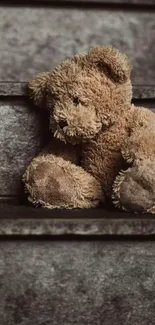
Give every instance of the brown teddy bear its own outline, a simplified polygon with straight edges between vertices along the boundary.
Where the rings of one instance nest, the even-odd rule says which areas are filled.
[[[57,66],[53,72],[42,73],[29,83],[30,94],[36,105],[50,112],[50,128],[54,135],[53,139],[50,143],[29,165],[23,177],[26,189],[29,194],[29,200],[35,204],[51,209],[56,208],[88,208],[95,207],[101,202],[111,199],[115,206],[128,211],[139,212],[155,212],[155,165],[154,161],[155,155],[155,114],[146,108],[138,108],[131,104],[132,94],[132,88],[130,79],[131,67],[127,57],[114,48],[101,46],[92,49],[86,54],[79,54]]]

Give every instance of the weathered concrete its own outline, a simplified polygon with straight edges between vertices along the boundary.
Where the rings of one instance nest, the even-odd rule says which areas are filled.
[[[108,4],[115,4],[122,5],[126,4],[131,5],[155,5],[154,0],[62,0],[57,0],[58,3],[64,4],[69,3],[74,3],[78,4],[83,3],[91,3]],[[30,2],[33,3],[44,3],[45,1],[41,0],[34,0]],[[52,3],[56,3],[56,1],[54,0],[46,0],[47,3],[48,2],[52,4]],[[25,3],[28,1],[26,0],[22,1]]]
[[[133,87],[133,100],[136,99],[148,100],[149,99],[155,99],[155,86],[137,86]]]
[[[78,241],[36,241],[24,241],[20,240],[12,241],[2,241],[0,247],[0,319],[1,325],[80,325],[109,325],[113,324],[118,325],[154,325],[155,321],[155,242],[119,241]]]
[[[26,97],[24,96],[28,97],[28,84],[25,82],[11,82],[0,81],[0,96],[5,98],[6,97],[15,97],[13,96]]]
[[[27,82],[10,82],[0,81],[0,96],[4,97],[5,100],[5,97],[28,97],[28,87]],[[133,99],[155,99],[155,87],[154,85],[152,86],[143,85],[139,86],[138,85],[134,86],[133,84]]]
[[[154,11],[137,11],[98,9],[80,8],[82,9],[57,7],[53,8],[32,8],[6,7],[0,7],[0,37],[1,41],[0,60],[1,64],[0,71],[1,80],[20,81],[30,80],[33,76],[40,72],[53,69],[56,65],[66,58],[70,57],[77,52],[87,51],[90,47],[101,44],[112,45],[124,52],[128,54],[133,64],[133,70],[132,79],[134,84],[155,84],[155,76],[154,72],[155,68],[155,43],[154,20]]]
[[[0,236],[37,236],[35,237],[44,236],[50,236],[54,237],[63,236],[67,236],[67,238],[79,236],[82,238],[85,236],[91,238],[95,236],[104,238],[104,236],[140,236],[138,237],[155,236],[155,217],[149,214],[141,215],[137,215],[130,213],[125,213],[116,210],[112,211],[103,209],[65,210],[50,210],[39,208],[33,208],[20,206],[0,205]]]
[[[38,110],[32,109],[24,103],[9,102],[9,103],[0,102],[0,130],[1,128],[0,137],[0,195],[14,195],[20,192],[20,180],[25,168],[29,163],[33,157],[37,155],[43,145],[45,141],[48,128],[47,113],[46,115],[42,112],[38,113]]]

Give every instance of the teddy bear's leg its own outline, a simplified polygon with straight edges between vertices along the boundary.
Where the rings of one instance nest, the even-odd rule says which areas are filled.
[[[155,162],[151,162],[146,160],[144,160],[141,165],[128,168],[127,170],[120,173],[117,177],[114,183],[113,190],[113,199],[114,205],[122,209],[123,210],[142,213],[148,212],[155,213]]]
[[[133,135],[128,138],[122,150],[122,154],[125,160],[130,164],[130,168],[124,171],[120,172],[115,181],[113,187],[113,199],[114,205],[124,210],[135,212],[146,212],[155,213],[155,134],[154,129],[147,128],[142,130],[140,129],[133,133]]]
[[[80,167],[66,160],[61,157],[58,157],[52,154],[49,154],[45,156],[39,156],[33,160],[27,169],[23,177],[26,189],[29,194],[29,199],[33,204],[42,206],[50,209],[57,208],[88,208],[95,207],[103,199],[103,195],[101,187],[97,180],[92,176],[86,172]]]

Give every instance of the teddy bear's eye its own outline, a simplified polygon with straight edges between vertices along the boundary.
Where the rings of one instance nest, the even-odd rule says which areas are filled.
[[[73,102],[76,107],[79,103],[79,99],[76,95],[73,99]]]

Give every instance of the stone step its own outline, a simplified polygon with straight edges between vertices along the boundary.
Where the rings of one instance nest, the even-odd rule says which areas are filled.
[[[37,4],[44,6],[46,5],[46,4],[55,6],[57,5],[62,6],[70,4],[71,5],[75,5],[77,6],[83,4],[87,5],[88,4],[112,5],[126,5],[131,6],[129,5],[140,6],[149,6],[153,7],[155,5],[154,0],[30,0],[23,0],[22,2],[18,0],[14,0],[10,3],[12,4],[16,3],[17,4],[20,6],[25,5],[34,5],[34,3],[37,7]],[[9,3],[9,0],[6,0],[4,4]]]
[[[139,237],[155,236],[155,219],[154,215],[148,214],[136,214],[113,210],[107,210],[102,208],[78,210],[79,209],[67,210],[51,210],[40,208],[36,208],[21,206],[10,206],[6,204],[0,206],[0,236],[22,236],[23,238],[27,236],[34,236],[38,237],[43,236],[50,236],[54,238],[62,236],[65,237],[70,238],[70,236],[77,236],[84,237],[88,236],[90,239],[95,236],[100,237],[127,236],[131,237],[135,236]]]
[[[63,211],[51,211],[39,208],[9,207],[5,205],[0,207],[0,325],[9,325],[58,325],[86,325],[112,324],[119,325],[154,325],[155,315],[155,291],[154,287],[155,269],[155,217],[148,215],[141,216],[103,210]]]
[[[16,6],[0,6],[1,19],[0,20],[0,37],[1,41],[0,60],[0,76],[1,80],[9,81],[28,81],[39,72],[52,70],[58,63],[67,58],[71,57],[76,53],[87,51],[90,47],[101,44],[106,45],[112,45],[116,47],[121,51],[128,54],[133,65],[132,82],[137,85],[144,84],[151,85],[155,84],[155,73],[154,75],[155,64],[154,55],[155,51],[154,46],[155,42],[154,31],[154,24],[155,6],[148,5],[144,8],[140,6],[127,6],[127,0],[125,5],[121,6],[124,1],[119,0],[119,5],[99,6],[95,3],[92,7],[87,1],[83,7],[82,2],[69,4],[60,5],[60,1],[51,2],[50,6],[44,6],[44,2],[38,2],[41,6],[31,7],[30,2],[25,3],[24,9],[22,6],[23,2],[21,2]],[[154,1],[146,0],[145,4],[154,4]]]

